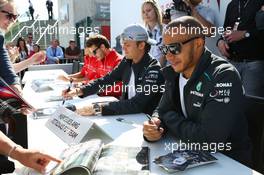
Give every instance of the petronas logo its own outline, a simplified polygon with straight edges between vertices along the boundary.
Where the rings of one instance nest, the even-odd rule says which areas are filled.
[[[202,86],[202,82],[199,82],[196,86],[196,90],[199,91],[200,91]]]

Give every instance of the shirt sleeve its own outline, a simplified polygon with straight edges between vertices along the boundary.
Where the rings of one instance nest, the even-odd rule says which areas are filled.
[[[51,60],[55,62],[56,61],[58,61],[58,58],[53,56],[52,50],[51,47],[48,47],[46,51],[46,53],[48,60]]]
[[[15,73],[13,69],[12,64],[9,58],[9,56],[5,47],[4,46],[4,39],[3,35],[0,34],[0,63],[1,67],[0,72],[0,76],[10,85],[15,84],[19,84],[19,78]]]
[[[68,46],[65,50],[65,54],[69,55],[69,48]]]
[[[215,25],[215,15],[214,11],[210,8],[208,7],[202,6],[202,8],[197,8],[198,13],[206,20],[212,24]]]
[[[137,89],[139,87],[135,87],[137,92],[135,96],[130,99],[122,100],[118,102],[110,102],[109,104],[102,107],[102,115],[120,115],[125,114],[142,113],[152,102],[156,100],[159,100],[161,96],[162,86],[164,82],[164,79],[160,71],[158,66],[155,68],[150,68],[145,75],[144,79],[141,85],[140,84],[141,89]],[[157,102],[156,104],[158,104],[158,101]]]
[[[212,24],[215,25],[215,14],[213,10],[209,8],[207,8],[207,15],[205,17],[206,20]]]
[[[58,52],[57,57],[57,58],[61,59],[65,58],[64,57],[63,51],[61,47],[57,47]]]

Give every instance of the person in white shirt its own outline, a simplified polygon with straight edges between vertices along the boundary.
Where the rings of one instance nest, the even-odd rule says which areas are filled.
[[[34,52],[33,45],[34,45],[33,41],[33,37],[32,33],[28,33],[27,36],[27,44],[26,44],[28,51],[28,55],[30,55]]]
[[[154,0],[145,0],[141,6],[142,18],[148,31],[150,38],[154,39],[157,43],[157,44],[151,46],[150,55],[151,55],[160,62],[160,63],[162,67],[166,65],[166,61],[165,57],[162,53],[159,48],[162,44],[162,34],[163,30],[162,19],[161,11],[156,1]]]

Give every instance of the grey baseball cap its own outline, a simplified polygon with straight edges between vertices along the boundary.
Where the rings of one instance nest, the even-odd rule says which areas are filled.
[[[132,24],[126,27],[121,35],[121,40],[125,40],[140,41],[145,41],[150,44],[153,45],[157,44],[157,42],[153,39],[150,38],[148,33],[145,27],[140,24]]]

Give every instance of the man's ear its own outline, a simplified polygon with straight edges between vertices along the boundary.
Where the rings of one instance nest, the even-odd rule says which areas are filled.
[[[105,51],[106,48],[104,44],[101,44],[100,47],[101,50]]]
[[[140,50],[144,50],[146,45],[146,43],[144,42],[140,42],[138,46],[138,47]]]
[[[198,49],[201,49],[199,48],[204,47],[205,41],[205,40],[201,38],[197,38],[199,39],[195,40],[195,44]]]
[[[106,48],[104,44],[101,44],[100,47],[100,49],[105,49]]]

